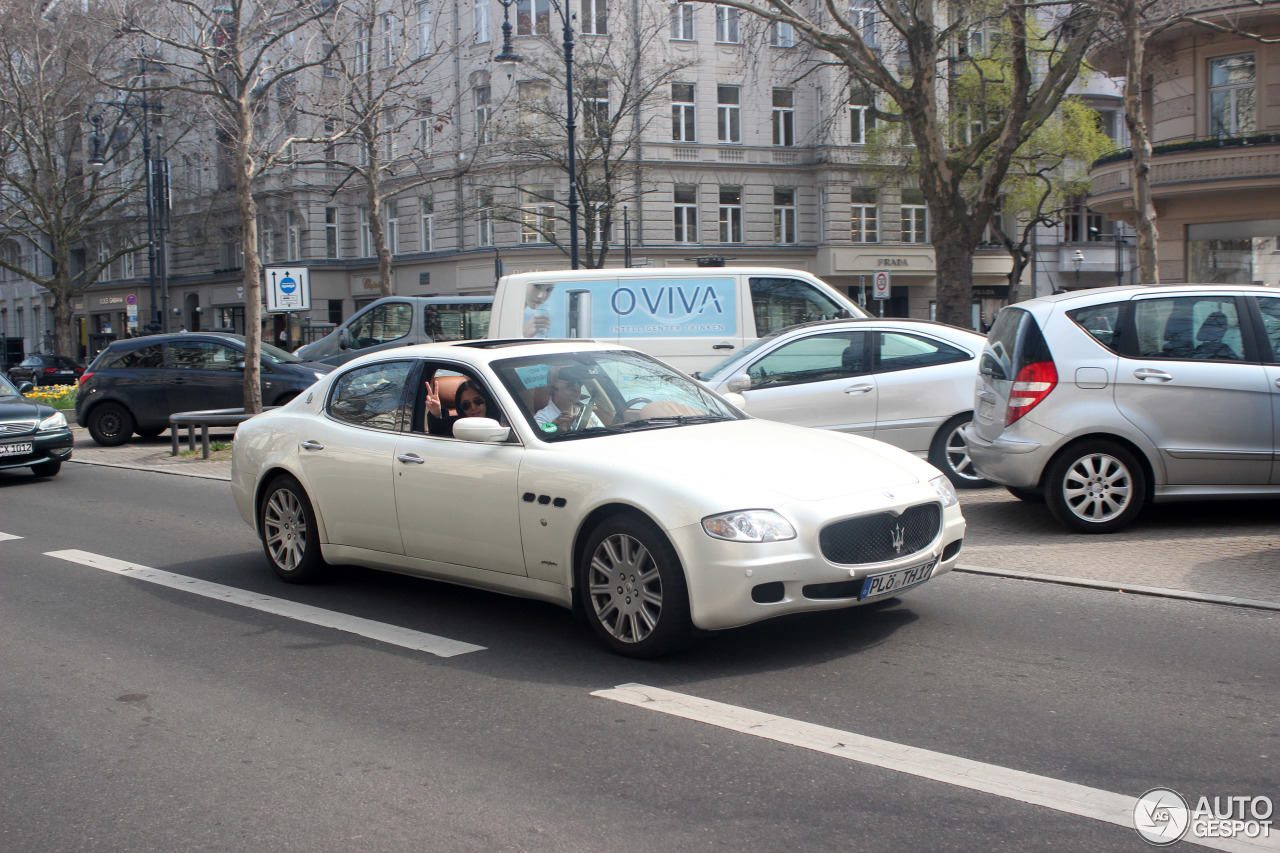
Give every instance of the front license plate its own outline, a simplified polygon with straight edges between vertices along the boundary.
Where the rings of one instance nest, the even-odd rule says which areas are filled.
[[[928,580],[936,564],[935,560],[929,562],[890,573],[872,576],[865,579],[859,599],[865,599],[900,591]]]
[[[0,444],[0,456],[27,455],[33,453],[33,445],[29,442],[24,443]]]

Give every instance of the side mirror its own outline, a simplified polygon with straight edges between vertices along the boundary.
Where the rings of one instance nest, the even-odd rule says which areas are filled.
[[[725,384],[726,391],[733,393],[741,393],[751,389],[752,383],[750,376],[745,373],[739,373],[729,378]]]
[[[235,363],[234,368],[239,371],[244,371],[246,367],[246,363],[243,359]]]
[[[17,386],[18,393],[23,396],[24,396],[35,389],[34,384],[28,381],[25,381]]]
[[[460,418],[455,423],[453,429],[454,437],[464,441],[488,443],[503,442],[509,439],[511,428],[500,425],[495,419],[478,417]]]
[[[348,331],[345,329],[341,329],[338,334],[338,345],[341,350],[345,350],[350,349],[351,345]]]

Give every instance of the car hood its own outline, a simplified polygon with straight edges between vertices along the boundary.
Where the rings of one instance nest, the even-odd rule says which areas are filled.
[[[554,445],[569,452],[611,457],[612,466],[631,475],[656,475],[673,480],[741,488],[743,496],[766,490],[792,500],[817,501],[864,491],[879,490],[926,481],[937,472],[911,454],[884,443],[860,437],[749,418],[738,421],[667,428],[573,440]]]
[[[22,397],[10,396],[0,396],[0,421],[42,419],[55,413],[55,409],[49,406],[32,401]]]

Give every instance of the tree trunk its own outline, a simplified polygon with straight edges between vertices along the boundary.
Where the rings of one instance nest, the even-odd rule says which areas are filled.
[[[252,140],[252,119],[248,104],[244,103],[239,115],[239,136],[235,145],[235,178],[237,203],[242,223],[242,238],[245,258],[243,284],[245,299],[245,361],[243,393],[245,413],[256,414],[263,410],[260,376],[261,334],[262,322],[261,263],[257,245],[257,207],[252,191],[252,161],[250,151]]]
[[[1124,104],[1126,121],[1131,137],[1133,172],[1133,199],[1135,203],[1138,269],[1141,284],[1159,284],[1157,247],[1158,241],[1157,213],[1152,196],[1150,182],[1152,147],[1144,112],[1145,54],[1145,42],[1141,28],[1141,13],[1137,3],[1132,0],[1125,5],[1122,21],[1125,35],[1126,51]]]
[[[935,254],[937,285],[936,321],[967,329],[972,329],[973,265],[974,252],[971,241],[965,238],[962,224],[943,222],[934,223],[931,239]]]
[[[71,299],[50,290],[49,298],[54,316],[55,350],[57,354],[73,358],[77,356],[74,333],[74,313]]]

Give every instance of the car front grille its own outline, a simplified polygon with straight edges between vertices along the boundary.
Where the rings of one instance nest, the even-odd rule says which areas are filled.
[[[0,422],[0,436],[5,436],[20,435],[26,433],[35,431],[37,423],[34,419],[29,421],[18,421]]]
[[[936,502],[909,507],[899,515],[887,512],[844,520],[829,525],[821,531],[819,541],[823,556],[832,563],[847,564],[878,563],[903,557],[925,549],[939,533],[941,524],[941,508]]]

